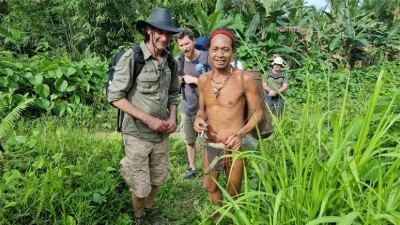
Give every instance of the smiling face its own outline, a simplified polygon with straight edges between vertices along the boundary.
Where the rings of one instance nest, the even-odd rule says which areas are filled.
[[[153,27],[147,26],[147,32],[149,35],[149,43],[153,43],[152,44],[155,48],[159,50],[163,50],[167,47],[170,42],[172,38],[172,34],[170,32],[163,30],[158,29]]]
[[[180,50],[185,56],[186,57],[191,59],[194,54],[195,44],[195,40],[190,39],[187,35],[180,39],[178,38],[177,40],[178,46]]]
[[[276,63],[274,64],[273,65],[273,69],[275,72],[279,72],[282,66],[282,65]]]
[[[230,63],[233,57],[234,52],[233,51],[233,44],[231,39],[227,36],[223,34],[217,34],[210,40],[209,55],[210,58],[212,63],[216,69],[223,69],[229,67],[230,67]]]

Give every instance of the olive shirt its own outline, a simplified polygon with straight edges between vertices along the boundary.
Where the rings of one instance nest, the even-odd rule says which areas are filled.
[[[163,64],[159,64],[157,59],[153,57],[143,41],[140,45],[143,52],[145,63],[141,72],[135,80],[133,80],[135,68],[134,52],[131,48],[124,53],[116,65],[113,80],[110,86],[110,91],[108,95],[108,101],[111,102],[126,98],[130,102],[137,108],[145,113],[162,120],[167,120],[169,117],[168,107],[171,105],[179,105],[178,98],[179,88],[177,64],[175,62],[173,71],[169,68],[167,60],[167,52],[163,50],[162,55],[164,59]],[[130,134],[144,141],[161,142],[170,135],[167,133],[163,133],[151,130],[145,123],[125,113],[122,125],[122,133]]]
[[[267,83],[269,87],[273,89],[274,90],[279,90],[282,86],[284,83],[288,83],[288,79],[286,74],[281,71],[280,71],[277,73],[276,74],[271,71],[267,73],[267,78],[268,78],[270,82]]]

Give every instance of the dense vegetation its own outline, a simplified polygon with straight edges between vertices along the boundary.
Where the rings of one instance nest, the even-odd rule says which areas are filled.
[[[157,218],[161,224],[324,224],[400,224],[400,122],[399,94],[400,6],[399,1],[381,0],[331,0],[329,12],[318,11],[311,7],[305,7],[302,0],[167,1],[118,1],[2,0],[0,6],[0,224],[130,224],[132,211],[128,190],[118,170],[122,154],[120,136],[115,133],[115,110],[106,104],[103,86],[107,79],[107,59],[117,51],[141,39],[134,27],[134,21],[147,18],[154,6],[163,6],[171,9],[179,25],[190,27],[200,35],[206,35],[215,27],[228,26],[234,30],[239,41],[237,56],[249,68],[266,71],[269,67],[272,54],[281,54],[288,61],[290,87],[285,96],[288,102],[283,118],[274,121],[275,133],[261,144],[261,151],[245,152],[239,156],[247,159],[246,175],[243,195],[235,202],[227,196],[222,208],[211,207],[201,184],[201,178],[182,180],[178,174],[186,169],[184,143],[179,139],[171,139],[171,168],[168,183],[161,190],[156,203],[159,214]],[[220,217],[213,215],[218,210]],[[24,109],[21,120],[17,120]],[[171,48],[177,53],[176,45]]]

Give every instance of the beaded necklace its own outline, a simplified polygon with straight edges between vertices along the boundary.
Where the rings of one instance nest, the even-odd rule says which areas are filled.
[[[222,89],[226,86],[227,81],[229,80],[232,75],[233,68],[231,66],[231,69],[228,76],[221,82],[217,82],[213,80],[214,72],[215,70],[212,71],[211,84],[213,88],[215,98],[218,98]]]

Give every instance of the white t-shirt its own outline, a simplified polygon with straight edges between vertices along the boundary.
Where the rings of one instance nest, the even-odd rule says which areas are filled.
[[[234,60],[230,63],[234,68],[242,70],[244,69],[242,62],[239,61],[235,59],[236,60]]]

